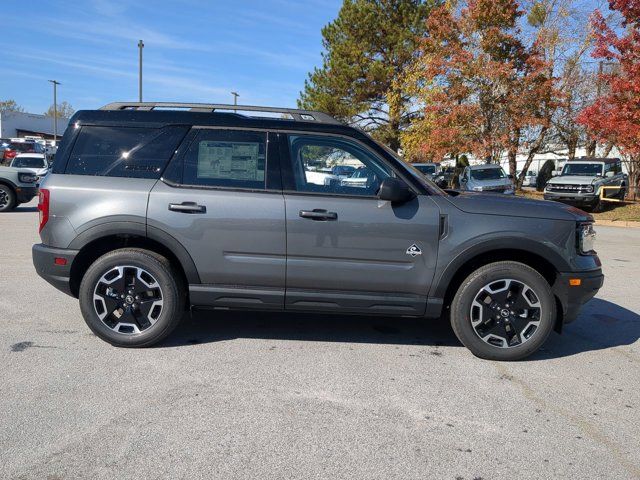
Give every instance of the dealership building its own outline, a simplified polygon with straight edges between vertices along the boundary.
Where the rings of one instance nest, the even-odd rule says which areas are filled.
[[[0,112],[0,138],[22,138],[28,136],[37,136],[49,140],[53,140],[54,134],[54,121],[53,117],[42,115],[20,112],[8,111],[10,112]],[[69,118],[58,118],[57,123],[57,134],[60,138],[65,130],[69,122]]]

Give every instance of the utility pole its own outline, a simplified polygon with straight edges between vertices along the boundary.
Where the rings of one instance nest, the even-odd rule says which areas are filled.
[[[139,102],[143,102],[142,87],[142,73],[143,55],[143,51],[144,45],[143,40],[139,40],[138,44],[139,52]]]
[[[237,98],[240,96],[238,92],[232,91],[231,94],[233,95],[234,99],[234,106],[238,105],[237,104]],[[234,109],[234,113],[237,113],[237,110]]]
[[[57,111],[57,86],[62,84],[56,80],[47,80],[53,84],[53,96],[54,118],[54,146],[57,145],[57,120],[58,116]]]

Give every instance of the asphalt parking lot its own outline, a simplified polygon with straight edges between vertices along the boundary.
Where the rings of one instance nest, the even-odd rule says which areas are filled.
[[[640,229],[598,228],[598,247],[607,279],[603,288],[561,337],[554,333],[542,351],[522,363],[502,363],[477,360],[458,342],[448,326],[433,321],[247,313],[200,313],[187,318],[163,346],[141,350],[117,349],[95,338],[84,324],[76,301],[56,291],[37,276],[31,265],[31,245],[38,241],[34,202],[0,218],[0,478],[32,479],[271,478],[352,478],[407,479],[640,478]]]

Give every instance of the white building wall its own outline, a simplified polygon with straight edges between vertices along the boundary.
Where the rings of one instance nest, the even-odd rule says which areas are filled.
[[[19,112],[5,112],[0,114],[0,138],[12,138],[18,136],[18,130],[36,132],[45,135],[53,136],[54,125],[53,121],[53,117],[49,117],[42,115]],[[58,118],[57,124],[58,136],[62,136],[69,122],[69,118]]]

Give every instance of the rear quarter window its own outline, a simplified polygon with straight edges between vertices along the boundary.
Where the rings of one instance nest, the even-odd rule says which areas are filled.
[[[188,130],[188,127],[165,127],[160,129],[152,128],[85,126],[81,128],[69,158],[65,173],[77,175],[146,178],[156,179],[160,177],[165,167]]]

